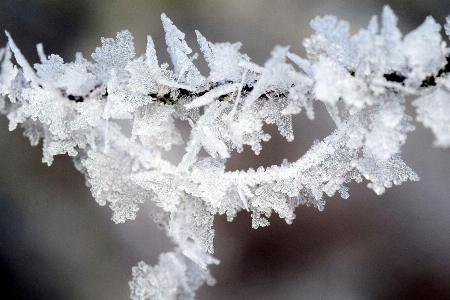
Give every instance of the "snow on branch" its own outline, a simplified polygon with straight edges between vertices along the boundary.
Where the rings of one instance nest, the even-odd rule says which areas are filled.
[[[330,197],[337,192],[344,198],[350,197],[347,182],[368,180],[368,187],[378,194],[407,180],[418,181],[419,176],[403,162],[400,152],[409,132],[415,130],[411,117],[405,114],[406,97],[416,97],[412,104],[416,108],[418,121],[431,128],[436,138],[435,146],[450,147],[450,52],[440,34],[441,26],[430,17],[415,30],[403,37],[397,26],[397,19],[390,7],[385,6],[379,26],[377,17],[372,18],[367,28],[351,36],[348,23],[331,16],[317,17],[310,23],[316,33],[304,40],[308,58],[301,58],[286,47],[276,46],[264,66],[258,66],[245,54],[239,52],[241,44],[212,43],[196,30],[198,42],[210,69],[209,77],[202,76],[193,62],[198,57],[185,42],[183,33],[163,13],[162,20],[173,68],[166,63],[159,65],[152,38],[148,36],[146,53],[136,58],[131,32],[118,32],[116,39],[102,38],[102,46],[97,48],[90,61],[78,53],[74,62],[66,63],[57,55],[45,55],[42,45],[37,45],[40,62],[31,67],[8,33],[9,44],[1,50],[0,109],[9,118],[11,131],[20,124],[32,145],[43,144],[43,162],[51,165],[54,155],[66,153],[73,157],[76,168],[83,173],[95,199],[101,205],[108,204],[113,211],[112,221],[118,223],[135,218],[140,204],[150,199],[160,208],[152,215],[176,245],[175,251],[161,255],[158,265],[151,267],[142,262],[133,269],[133,279],[130,283],[132,299],[191,299],[203,283],[215,283],[206,266],[219,263],[213,256],[213,222],[215,214],[226,214],[230,222],[241,210],[251,211],[253,228],[269,225],[268,217],[274,212],[290,224],[295,217],[294,210],[301,204],[312,205],[322,210],[325,204],[324,194]],[[316,100],[324,103],[337,128],[321,141],[315,142],[307,153],[294,162],[284,161],[280,166],[227,172],[224,165],[234,151],[241,152],[247,144],[257,155],[271,136],[263,131],[263,123],[276,124],[281,135],[289,141],[293,141],[292,117],[304,110],[309,118],[314,119],[313,104]],[[161,153],[184,143],[187,151],[176,166],[161,158]],[[174,119],[187,120],[191,128],[189,140],[184,142]],[[131,136],[122,135],[118,120],[129,120],[132,125]],[[450,16],[444,27],[446,35],[450,34]],[[207,157],[200,156],[200,149],[206,150]],[[18,66],[11,62],[13,53]]]

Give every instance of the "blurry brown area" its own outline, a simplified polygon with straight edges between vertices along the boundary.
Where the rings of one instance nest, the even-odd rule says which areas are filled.
[[[250,214],[242,212],[229,224],[224,216],[215,216],[215,255],[222,263],[211,270],[217,281],[216,287],[201,287],[196,299],[450,299],[450,149],[434,149],[432,132],[416,122],[416,131],[409,134],[406,144],[402,149],[405,162],[420,175],[421,181],[393,187],[379,197],[365,187],[366,183],[350,185],[350,198],[328,197],[324,212],[303,205],[296,210],[297,218],[289,226],[275,214],[270,218],[271,226],[252,230]],[[84,177],[77,172],[68,156],[58,156],[51,168],[41,163],[41,145],[32,148],[19,129],[9,133],[7,118],[2,116],[0,123],[0,299],[128,299],[132,267],[141,260],[154,265],[160,253],[171,250],[170,242],[148,217],[153,203],[143,205],[136,220],[116,225],[110,219],[111,213],[109,207],[99,207],[84,184]],[[291,45],[291,51],[304,56],[301,41],[312,33],[308,23],[317,15],[335,15],[350,22],[353,33],[362,27],[366,27],[371,16],[380,14],[384,4],[389,4],[399,17],[399,26],[404,34],[418,26],[430,14],[442,25],[450,11],[448,0],[378,1],[373,0],[311,1],[266,1],[244,0],[214,1],[144,1],[94,0],[66,1],[46,0],[28,1],[2,0],[0,4],[0,28],[8,30],[31,64],[38,62],[35,45],[42,42],[47,54],[58,53],[67,61],[72,61],[76,51],[82,51],[87,59],[100,43],[100,37],[114,37],[117,31],[127,29],[134,34],[137,54],[145,52],[146,35],[152,35],[160,63],[169,62],[160,17],[163,12],[185,33],[188,44],[197,52],[194,29],[198,29],[211,42],[243,42],[241,52],[247,53],[255,63],[263,64],[276,44]],[[255,156],[247,147],[243,154],[234,154],[227,164],[229,170],[280,164],[283,158],[293,161],[306,152],[316,138],[322,139],[334,129],[323,107],[316,105],[317,119],[310,122],[303,113],[294,118],[295,142],[285,142],[271,125],[266,128],[273,138],[263,146],[261,156]],[[200,57],[197,62],[203,74],[207,75],[206,63]],[[4,45],[7,39],[1,36],[0,41]],[[182,153],[180,148],[169,155]]]

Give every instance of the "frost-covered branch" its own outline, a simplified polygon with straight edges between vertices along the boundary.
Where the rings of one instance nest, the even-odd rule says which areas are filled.
[[[315,18],[311,24],[316,33],[304,41],[307,59],[290,52],[288,47],[276,46],[263,67],[253,63],[248,56],[239,52],[241,43],[211,43],[197,31],[198,43],[211,72],[208,77],[202,76],[193,62],[197,57],[185,42],[183,33],[163,14],[162,19],[173,67],[158,62],[152,39],[148,36],[146,53],[136,58],[131,34],[127,31],[119,32],[115,40],[102,38],[102,46],[97,48],[90,62],[78,52],[74,62],[65,64],[59,55],[46,55],[41,44],[37,48],[41,62],[31,67],[7,32],[9,44],[1,50],[0,108],[10,121],[10,131],[20,124],[33,146],[43,140],[43,162],[51,165],[54,155],[67,153],[72,156],[76,168],[83,173],[95,199],[101,206],[108,203],[113,212],[112,220],[117,223],[135,218],[140,204],[151,199],[160,208],[152,214],[155,222],[164,229],[176,246],[175,250],[161,255],[158,265],[152,267],[142,262],[133,269],[133,279],[130,283],[132,299],[158,299],[193,298],[197,289],[204,283],[215,283],[206,266],[219,263],[213,256],[214,214],[226,214],[230,222],[241,209],[252,212],[252,228],[269,225],[268,218],[274,211],[289,224],[295,219],[294,209],[301,204],[312,205],[322,210],[325,204],[324,195],[332,196],[337,192],[344,198],[350,197],[347,182],[369,180],[368,187],[380,194],[393,185],[420,178],[401,160],[400,149],[413,129],[411,117],[405,114],[406,97],[413,97],[418,120],[434,131],[436,146],[450,147],[450,52],[440,34],[441,26],[430,17],[417,29],[403,37],[397,27],[397,18],[389,7],[384,7],[380,27],[376,16],[372,18],[368,27],[351,36],[348,23],[329,16]],[[304,110],[310,119],[314,118],[313,104],[316,100],[324,103],[337,129],[322,141],[315,142],[307,153],[294,162],[284,161],[281,166],[235,171],[225,171],[226,161],[234,151],[241,152],[247,144],[257,155],[271,136],[263,131],[263,123],[276,124],[281,135],[289,141],[293,141],[292,117]],[[161,158],[161,153],[184,143],[174,119],[187,120],[191,129],[181,162],[176,166]],[[121,119],[129,120],[132,125],[131,136],[124,136],[117,121]],[[450,36],[450,16],[444,30]],[[207,157],[198,156],[202,148],[208,153]],[[13,53],[18,66],[11,62]]]

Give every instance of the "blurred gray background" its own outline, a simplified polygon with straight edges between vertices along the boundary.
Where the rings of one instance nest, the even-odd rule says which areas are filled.
[[[409,135],[406,145],[402,148],[405,162],[422,177],[420,182],[408,182],[390,189],[380,198],[363,185],[350,184],[350,198],[345,200],[338,197],[328,198],[324,212],[308,207],[299,206],[294,224],[288,225],[276,215],[271,216],[269,227],[252,230],[250,214],[242,213],[230,224],[223,215],[216,217],[215,255],[222,263],[211,270],[217,281],[216,287],[202,287],[197,294],[197,299],[450,299],[450,149],[437,149],[432,146],[433,138],[431,131],[416,123],[417,130]],[[20,129],[9,133],[4,115],[0,120],[0,275],[0,299],[128,299],[131,268],[141,260],[154,265],[160,253],[172,250],[172,245],[147,216],[152,207],[151,202],[143,205],[136,220],[117,225],[110,220],[111,210],[107,207],[99,207],[84,184],[84,177],[74,169],[69,156],[58,156],[51,168],[41,163],[41,145],[32,148]],[[194,29],[198,29],[211,42],[243,42],[241,52],[246,53],[258,64],[263,64],[276,44],[291,45],[292,52],[305,56],[301,41],[313,33],[308,24],[316,15],[334,15],[351,23],[353,33],[366,26],[372,14],[380,15],[383,4],[389,4],[400,19],[399,26],[404,34],[421,24],[427,15],[432,15],[442,25],[450,11],[449,0],[376,1],[372,0],[304,1],[271,1],[241,0],[215,1],[185,0],[147,1],[91,0],[67,1],[45,0],[28,1],[0,0],[0,29],[7,29],[31,64],[38,62],[35,45],[43,42],[45,52],[59,54],[66,61],[73,61],[76,51],[82,51],[86,59],[100,44],[100,37],[115,37],[117,31],[127,29],[133,33],[137,55],[145,51],[146,35],[153,35],[160,63],[169,62],[160,17],[163,12],[185,33],[188,44],[197,52]],[[306,152],[315,138],[322,139],[334,129],[323,108],[316,105],[317,118],[310,122],[303,113],[296,117],[294,124],[295,142],[285,142],[270,125],[265,128],[272,133],[272,140],[263,145],[261,156],[255,157],[248,149],[242,154],[234,155],[226,165],[229,170],[280,164],[283,158],[293,161]],[[197,63],[204,75],[208,75],[205,62],[200,57]],[[177,155],[183,151],[180,147],[168,155]],[[0,36],[0,42],[3,46],[7,39]]]

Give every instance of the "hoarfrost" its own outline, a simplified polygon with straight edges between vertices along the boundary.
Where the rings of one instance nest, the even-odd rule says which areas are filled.
[[[276,46],[264,66],[254,64],[247,55],[239,52],[241,43],[211,43],[196,30],[197,39],[210,71],[207,77],[201,75],[194,63],[196,56],[184,39],[184,34],[163,13],[162,20],[173,70],[165,63],[159,65],[152,38],[148,35],[145,55],[136,58],[131,34],[127,30],[118,33],[116,39],[102,38],[102,46],[95,50],[92,63],[78,53],[74,62],[66,63],[57,55],[46,56],[41,44],[37,46],[41,62],[32,68],[8,34],[9,44],[0,51],[0,110],[9,118],[11,131],[20,124],[33,146],[43,139],[43,161],[51,165],[54,155],[66,153],[73,157],[76,168],[83,173],[95,199],[101,206],[108,203],[113,212],[112,219],[117,224],[135,218],[140,204],[147,200],[154,201],[159,209],[152,214],[158,225],[163,228],[176,246],[173,252],[161,254],[159,262],[154,268],[142,262],[133,269],[133,279],[130,283],[132,299],[194,299],[195,291],[204,283],[215,284],[207,267],[219,262],[212,257],[214,232],[213,223],[215,214],[225,214],[230,222],[242,209],[251,212],[253,229],[269,225],[268,218],[275,212],[289,224],[294,220],[296,206],[312,205],[323,211],[326,198],[338,192],[343,199],[350,196],[347,182],[369,180],[368,187],[380,195],[388,188],[420,177],[403,162],[400,153],[408,133],[414,130],[411,117],[405,114],[405,106],[412,96],[418,120],[431,129],[436,137],[435,146],[450,147],[450,52],[438,31],[442,28],[430,17],[418,28],[404,37],[397,27],[397,17],[387,5],[382,11],[381,27],[373,16],[367,28],[351,36],[348,23],[331,16],[317,17],[310,23],[316,33],[303,42],[307,52],[307,59],[290,52],[288,47]],[[242,152],[246,144],[258,155],[270,135],[263,131],[263,124],[276,124],[281,135],[289,141],[295,139],[291,119],[303,109],[310,119],[314,118],[313,104],[316,100],[324,103],[337,128],[321,141],[317,140],[306,154],[293,162],[284,161],[280,166],[226,172],[226,160],[235,152]],[[175,119],[188,121],[191,130],[181,162],[175,165],[161,158],[161,153],[183,143]],[[116,119],[128,119],[132,126],[131,137],[123,135]],[[450,36],[449,16],[444,31]],[[199,156],[203,147],[208,157]],[[13,53],[18,66],[10,62]]]

